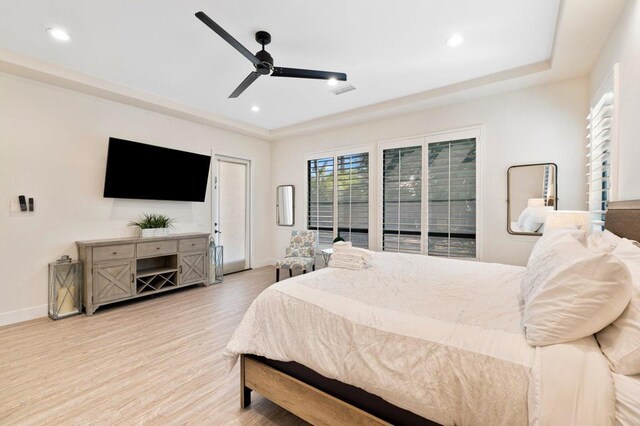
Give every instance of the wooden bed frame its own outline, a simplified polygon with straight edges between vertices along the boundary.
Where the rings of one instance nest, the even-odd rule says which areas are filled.
[[[246,355],[241,355],[240,364],[240,379],[241,408],[247,408],[251,402],[251,390],[255,391],[276,404],[314,425],[390,425],[390,424],[356,407],[330,395],[314,387]]]
[[[275,368],[250,355],[241,355],[240,364],[241,373],[240,380],[241,408],[247,408],[251,402],[251,392],[256,391],[266,398],[308,422],[314,425],[385,425],[392,424],[359,408]],[[611,202],[607,211],[605,228],[617,235],[640,242],[640,200],[629,201]],[[424,419],[428,424],[437,424]]]

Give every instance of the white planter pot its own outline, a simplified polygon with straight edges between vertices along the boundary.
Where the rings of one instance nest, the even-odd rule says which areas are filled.
[[[142,238],[155,237],[161,237],[169,235],[169,228],[149,228],[147,229],[141,229],[141,231],[140,235]]]

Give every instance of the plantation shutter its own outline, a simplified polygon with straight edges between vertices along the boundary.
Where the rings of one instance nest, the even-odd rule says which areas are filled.
[[[476,139],[459,140],[428,144],[428,254],[436,256],[476,258]]]
[[[334,157],[328,157],[330,158],[316,159],[308,161],[308,212],[307,229],[318,231],[319,237],[319,242],[321,246],[331,246],[333,239],[334,215]]]
[[[347,241],[351,241],[354,247],[368,248],[369,242],[369,157],[368,153],[354,154],[337,157],[337,222],[338,234]]]
[[[417,146],[384,150],[383,157],[383,250],[388,251],[415,253],[421,253],[421,229],[422,223],[421,219],[422,197],[422,146]]]
[[[600,99],[591,110],[587,118],[588,126],[587,161],[588,201],[593,229],[602,229],[604,225],[605,213],[610,200],[612,165],[611,151],[612,147],[612,128],[614,109],[614,91],[607,91]]]

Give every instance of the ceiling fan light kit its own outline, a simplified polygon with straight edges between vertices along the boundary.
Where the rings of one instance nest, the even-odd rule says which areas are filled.
[[[273,77],[283,77],[313,79],[346,81],[347,77],[346,73],[281,67],[275,67],[273,57],[263,48],[271,42],[271,35],[265,31],[258,31],[255,36],[256,41],[262,46],[262,49],[254,55],[245,47],[208,16],[204,12],[200,11],[195,14],[196,17],[244,56],[254,65],[255,71],[251,72],[231,94],[228,98],[236,98],[242,93],[257,79],[262,75],[269,75]]]

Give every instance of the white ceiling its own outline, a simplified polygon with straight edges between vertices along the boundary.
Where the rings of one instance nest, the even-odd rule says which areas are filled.
[[[120,0],[98,1],[76,0],[1,0],[0,5],[0,47],[115,83],[169,99],[191,107],[268,129],[274,129],[511,69],[548,60],[551,56],[560,0],[402,0],[326,0],[322,2],[307,2],[292,0],[251,1],[191,0]],[[237,99],[227,99],[229,95],[253,68],[252,64],[193,16],[201,9],[253,52],[260,50],[253,33],[266,29],[273,37],[267,49],[275,59],[275,65],[345,72],[357,90],[336,97],[324,81],[262,77]],[[73,38],[68,44],[55,41],[44,30],[53,26],[65,28]],[[458,48],[446,48],[445,41],[453,32],[465,36],[465,43]],[[256,114],[248,108],[255,103],[262,110]]]

